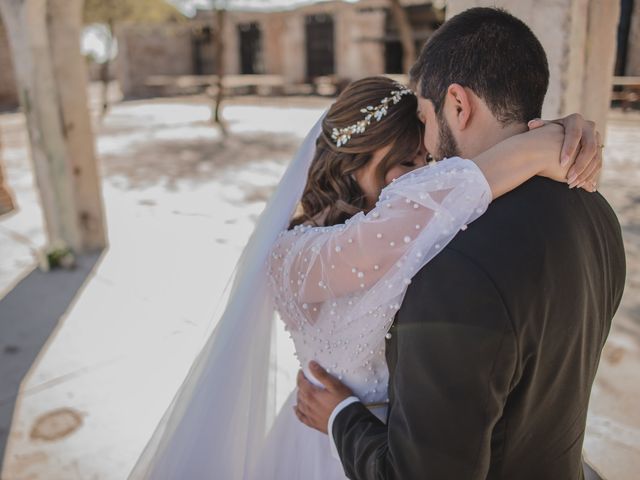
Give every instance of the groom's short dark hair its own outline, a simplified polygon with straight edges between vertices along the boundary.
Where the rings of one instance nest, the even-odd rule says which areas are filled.
[[[503,10],[494,8],[472,8],[453,17],[440,27],[425,45],[410,73],[413,82],[419,84],[421,95],[433,102],[437,113],[441,111],[448,86],[457,83],[470,89],[483,100],[494,115],[503,125],[518,122],[526,122],[541,115],[542,106],[549,82],[549,73],[546,55],[542,45],[525,23]]]

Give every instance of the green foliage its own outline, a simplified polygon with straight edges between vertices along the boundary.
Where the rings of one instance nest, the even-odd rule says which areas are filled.
[[[40,260],[40,268],[44,271],[48,271],[54,269],[72,269],[76,268],[76,259],[74,253],[69,247],[59,246],[52,246],[41,253],[42,257]]]
[[[112,25],[124,21],[138,23],[154,23],[177,22],[185,20],[184,15],[171,5],[164,0],[85,0],[84,13],[84,20],[85,24],[99,23]]]

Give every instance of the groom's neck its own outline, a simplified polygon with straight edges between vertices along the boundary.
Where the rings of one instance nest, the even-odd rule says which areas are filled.
[[[473,158],[483,152],[506,139],[513,136],[528,131],[527,125],[523,123],[516,123],[505,126],[501,125],[494,117],[493,119],[477,123],[479,127],[468,133],[468,138],[465,140],[464,145],[459,145],[463,151],[462,154],[465,158]]]

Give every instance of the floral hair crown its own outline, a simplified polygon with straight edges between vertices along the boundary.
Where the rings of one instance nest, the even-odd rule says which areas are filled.
[[[383,117],[387,115],[389,107],[398,103],[404,95],[414,94],[414,92],[400,83],[396,83],[397,90],[390,91],[390,96],[383,98],[377,106],[368,106],[360,110],[361,113],[365,114],[364,118],[356,123],[340,129],[334,128],[331,136],[333,140],[338,148],[344,145],[350,140],[352,135],[363,133],[371,123],[373,118],[379,122]]]

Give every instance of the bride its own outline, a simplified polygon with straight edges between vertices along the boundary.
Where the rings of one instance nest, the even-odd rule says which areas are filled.
[[[291,393],[277,415],[278,375],[282,365],[272,344],[275,337],[274,306],[293,340],[299,363],[308,379],[320,385],[306,367],[314,359],[349,386],[364,404],[385,421],[388,377],[384,354],[385,337],[412,277],[456,235],[484,212],[491,201],[538,174],[563,182],[571,165],[561,166],[559,160],[564,134],[561,126],[546,126],[512,137],[471,160],[453,157],[429,166],[423,145],[424,127],[417,117],[417,99],[410,90],[384,77],[370,77],[351,84],[308,135],[261,218],[239,262],[226,310],[131,473],[130,479],[345,479],[342,466],[331,454],[329,437],[301,424],[294,413],[295,391]],[[595,160],[585,184],[590,191],[599,168]],[[292,212],[299,203],[299,210],[291,221]]]

